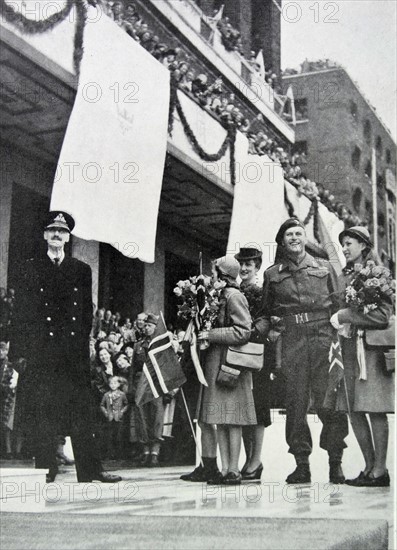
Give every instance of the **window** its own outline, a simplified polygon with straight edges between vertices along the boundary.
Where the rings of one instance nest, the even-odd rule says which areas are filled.
[[[365,169],[364,171],[366,176],[370,179],[371,179],[372,175],[372,164],[370,160],[368,160],[366,164]]]
[[[378,212],[378,224],[379,226],[384,228],[385,226],[386,220],[385,222],[385,217],[384,213],[380,212],[379,214]]]
[[[356,146],[352,154],[351,161],[352,165],[355,170],[359,170],[360,164],[361,151],[359,147]]]
[[[353,101],[351,99],[350,104],[350,113],[354,121],[357,122],[358,120],[358,111],[357,104]]]
[[[371,144],[372,130],[369,120],[366,120],[364,124],[364,137],[367,144]]]
[[[296,119],[299,120],[305,120],[308,118],[308,114],[307,99],[305,98],[301,98],[299,99],[295,99],[294,103],[295,105]]]
[[[353,193],[352,200],[353,207],[357,213],[358,212],[359,212],[361,204],[363,194],[361,189],[357,187],[354,191]]]
[[[386,160],[387,164],[390,164],[391,162],[391,153],[389,149],[386,149]]]
[[[293,153],[297,153],[300,154],[305,153],[303,154],[307,155],[307,141],[297,141],[293,146]]]
[[[376,141],[376,151],[377,155],[381,156],[383,151],[383,147],[382,140],[380,136],[377,136]]]

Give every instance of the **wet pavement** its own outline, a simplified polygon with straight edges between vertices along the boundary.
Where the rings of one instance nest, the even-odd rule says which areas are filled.
[[[219,518],[220,525],[232,518],[310,520],[310,530],[314,534],[321,521],[356,520],[369,524],[375,520],[388,522],[389,548],[394,548],[394,488],[356,488],[345,485],[333,485],[328,482],[328,466],[326,453],[317,447],[321,423],[312,415],[310,424],[315,445],[311,461],[312,480],[310,484],[291,486],[285,483],[285,477],[294,467],[293,457],[288,455],[284,437],[284,416],[275,412],[272,426],[266,429],[263,456],[264,471],[260,482],[247,482],[239,486],[209,486],[205,484],[184,482],[179,479],[180,475],[189,471],[189,467],[132,468],[128,463],[112,462],[106,463],[107,469],[123,476],[123,482],[116,484],[102,484],[98,482],[80,484],[76,482],[74,467],[68,467],[58,476],[53,484],[43,484],[44,472],[25,469],[29,464],[9,464],[2,471],[2,479],[0,505],[4,523],[7,519],[6,513],[52,514],[57,513],[75,516],[131,517],[140,516],[160,517]],[[346,477],[355,477],[363,467],[361,455],[354,437],[351,433],[347,441],[349,446],[345,453],[343,464]],[[391,414],[389,421],[391,437],[388,462],[390,474],[394,486],[394,418]],[[20,466],[19,473],[10,466]]]

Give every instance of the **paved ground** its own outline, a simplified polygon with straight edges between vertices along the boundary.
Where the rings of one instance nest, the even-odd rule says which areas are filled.
[[[330,541],[334,532],[336,544],[342,533],[341,521],[357,520],[362,526],[376,529],[385,519],[389,525],[389,548],[394,548],[394,488],[353,488],[345,485],[337,486],[328,484],[328,469],[326,453],[317,447],[320,424],[315,417],[311,417],[311,429],[316,446],[311,460],[312,484],[289,486],[284,483],[285,476],[294,468],[293,458],[287,454],[284,439],[284,417],[275,413],[273,425],[266,431],[263,455],[264,471],[261,482],[244,484],[239,487],[224,487],[187,483],[179,480],[179,475],[189,469],[178,467],[167,467],[151,469],[132,469],[128,464],[108,463],[107,468],[123,475],[123,481],[115,485],[98,484],[77,484],[73,467],[56,477],[56,483],[48,485],[37,484],[36,478],[22,476],[15,484],[3,476],[1,506],[2,515],[1,550],[8,548],[25,548],[17,543],[25,541],[30,529],[34,532],[33,524],[21,521],[21,526],[25,525],[23,533],[17,529],[13,514],[40,514],[40,518],[49,514],[68,515],[71,528],[75,517],[95,521],[102,516],[104,524],[112,524],[111,518],[124,518],[126,523],[137,517],[163,518],[154,529],[171,533],[168,538],[163,538],[163,548],[180,547],[174,544],[170,546],[172,532],[180,528],[173,522],[175,518],[186,518],[185,536],[192,529],[191,541],[197,541],[197,531],[192,527],[202,520],[196,518],[218,518],[220,540],[230,540],[230,524],[235,530],[240,521],[274,520],[274,525],[284,526],[272,541],[273,546],[257,545],[257,533],[252,532],[252,546],[247,543],[247,548],[256,547],[282,549],[308,547],[304,537],[311,533],[312,548],[329,548],[322,539],[322,535]],[[347,477],[356,476],[363,467],[361,456],[353,435],[348,436],[349,447],[344,456],[344,469]],[[390,416],[391,441],[388,464],[394,485],[394,417]],[[82,533],[80,548],[102,547],[93,545],[95,534]],[[306,535],[291,527],[291,521],[302,520]],[[335,546],[335,548],[378,548],[361,543],[356,546]],[[135,544],[119,548],[139,548],[139,532],[136,532]],[[63,543],[57,548],[75,548],[76,544],[68,546],[63,536]],[[326,529],[334,522],[333,530],[325,537]],[[33,549],[47,547],[30,544]],[[24,496],[23,491],[32,490],[30,495]],[[224,547],[218,539],[217,548]],[[356,524],[351,523],[351,532]],[[285,531],[287,524],[292,529]]]

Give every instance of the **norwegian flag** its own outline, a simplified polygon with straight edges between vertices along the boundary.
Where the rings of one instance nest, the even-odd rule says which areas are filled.
[[[138,384],[136,392],[136,405],[140,406],[155,399],[163,396],[173,390],[178,388],[186,382],[186,378],[173,348],[170,336],[166,328],[162,317],[160,317],[155,334],[148,347],[147,358],[143,368],[143,373]]]
[[[330,364],[328,376],[328,383],[323,406],[329,409],[335,409],[336,400],[338,387],[344,378],[344,368],[340,343],[338,340],[332,343],[329,352],[329,364]]]

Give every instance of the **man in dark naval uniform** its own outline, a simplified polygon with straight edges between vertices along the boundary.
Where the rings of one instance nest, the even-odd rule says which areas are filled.
[[[305,229],[299,220],[292,218],[282,224],[276,236],[278,247],[278,263],[267,269],[264,275],[264,312],[268,323],[271,316],[279,317],[283,326],[282,339],[282,359],[281,368],[285,378],[286,420],[286,438],[289,449],[296,459],[297,467],[286,479],[287,483],[303,483],[311,481],[309,457],[312,451],[312,441],[306,415],[311,404],[314,408],[323,424],[320,439],[320,446],[329,453],[329,480],[334,483],[344,483],[344,478],[341,463],[343,450],[346,446],[344,439],[348,433],[346,414],[325,409],[323,404],[328,382],[329,360],[328,356],[333,337],[333,329],[329,320],[337,305],[337,288],[335,272],[328,261],[315,259],[305,251],[306,239]]]
[[[43,234],[49,250],[45,256],[28,260],[21,274],[21,287],[17,290],[16,310],[12,325],[12,335],[10,340],[11,354],[20,367],[17,407],[21,407],[20,413],[21,427],[31,445],[34,452],[36,468],[50,468],[46,481],[53,481],[57,473],[56,451],[59,434],[70,435],[74,453],[78,482],[90,482],[95,479],[104,482],[118,482],[121,478],[103,471],[97,448],[97,443],[93,434],[89,353],[89,336],[92,325],[92,282],[90,266],[76,259],[65,256],[64,246],[70,239],[70,233],[74,227],[74,220],[68,213],[58,211],[49,213]]]

